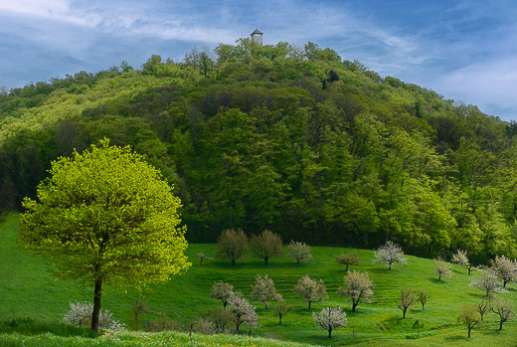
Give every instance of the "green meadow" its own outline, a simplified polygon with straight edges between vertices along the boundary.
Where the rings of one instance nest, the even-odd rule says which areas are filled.
[[[208,296],[214,281],[225,280],[248,297],[256,274],[267,274],[274,279],[277,289],[293,308],[284,318],[284,325],[279,325],[272,310],[266,311],[260,303],[255,302],[259,316],[259,326],[252,331],[247,331],[241,336],[204,336],[195,334],[191,339],[184,333],[148,333],[126,332],[95,339],[90,338],[88,332],[63,326],[61,322],[70,302],[91,301],[91,284],[60,279],[52,273],[52,268],[48,261],[21,248],[17,241],[18,215],[10,214],[0,223],[0,274],[2,281],[0,288],[1,345],[12,346],[136,346],[140,345],[151,346],[186,345],[205,346],[225,345],[230,346],[287,346],[285,341],[328,346],[353,345],[376,346],[440,346],[446,343],[459,346],[517,346],[517,321],[508,321],[501,332],[496,332],[497,322],[495,314],[488,314],[483,324],[475,329],[470,340],[466,338],[466,330],[457,320],[461,306],[466,303],[478,303],[482,298],[483,292],[470,284],[477,275],[475,270],[470,278],[465,269],[452,264],[453,277],[438,282],[433,260],[409,256],[405,265],[396,267],[390,272],[381,264],[375,263],[373,251],[338,247],[312,247],[313,259],[309,264],[297,265],[286,255],[272,259],[267,267],[258,258],[246,257],[233,266],[212,258],[200,266],[195,255],[200,251],[212,256],[216,253],[214,244],[191,244],[188,251],[193,266],[189,271],[163,284],[154,286],[142,293],[115,287],[107,287],[102,306],[113,312],[115,318],[131,327],[132,304],[142,295],[152,311],[142,318],[140,325],[164,315],[184,326],[222,305]],[[333,339],[326,338],[326,332],[316,327],[304,303],[293,291],[296,281],[305,274],[324,280],[329,296],[325,301],[314,304],[312,311],[316,312],[326,305],[339,306],[346,310],[348,322],[347,327],[336,330]],[[368,272],[375,285],[372,302],[360,304],[358,313],[350,313],[350,300],[338,296],[335,291],[343,282],[344,268],[335,262],[336,256],[345,252],[357,254],[361,263],[352,269]],[[400,291],[403,287],[429,292],[429,301],[424,311],[417,304],[411,308],[406,319],[402,319],[402,314],[398,306]],[[517,290],[511,286],[509,290],[498,295],[517,300]]]

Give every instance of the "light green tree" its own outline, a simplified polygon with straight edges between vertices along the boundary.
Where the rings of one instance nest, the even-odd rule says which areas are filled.
[[[190,264],[185,254],[187,243],[184,237],[185,229],[180,226],[180,200],[174,195],[170,186],[163,180],[159,171],[146,163],[140,155],[134,153],[127,147],[110,146],[108,140],[104,140],[98,145],[93,145],[82,153],[74,152],[71,157],[62,157],[52,163],[49,178],[38,185],[36,200],[26,198],[22,204],[26,210],[21,219],[20,236],[25,245],[52,258],[56,263],[60,275],[94,282],[93,309],[91,323],[92,330],[98,330],[103,286],[107,281],[140,287],[148,283],[164,281],[188,268]]]

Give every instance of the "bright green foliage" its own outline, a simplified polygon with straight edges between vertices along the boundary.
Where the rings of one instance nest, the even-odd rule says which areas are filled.
[[[93,146],[82,153],[74,152],[71,157],[63,157],[52,163],[50,177],[38,186],[37,199],[26,199],[23,204],[27,211],[21,216],[20,237],[24,244],[51,257],[56,261],[61,275],[95,281],[96,293],[105,281],[141,286],[147,283],[164,281],[186,270],[190,265],[185,254],[187,243],[184,237],[185,229],[181,227],[179,214],[180,200],[172,194],[172,189],[163,179],[159,171],[145,162],[142,157],[131,152],[129,148],[110,146],[107,140],[97,146]]]
[[[153,55],[140,70],[124,66],[95,74],[81,73],[48,83],[37,83],[0,96],[0,186],[0,210],[17,209],[23,196],[35,196],[35,186],[45,176],[51,160],[71,153],[73,148],[83,149],[107,135],[117,145],[130,145],[161,171],[174,186],[184,205],[182,214],[193,241],[215,241],[221,231],[229,228],[242,229],[252,235],[271,228],[285,240],[297,240],[313,244],[343,243],[372,248],[390,239],[409,253],[435,257],[451,255],[458,248],[468,253],[470,264],[477,265],[502,254],[512,258],[517,255],[517,191],[516,125],[482,114],[475,106],[458,105],[432,92],[391,77],[381,77],[358,62],[343,60],[335,51],[309,43],[302,49],[283,43],[259,46],[242,39],[235,45],[219,45],[214,60],[205,52],[191,52],[181,63]]]

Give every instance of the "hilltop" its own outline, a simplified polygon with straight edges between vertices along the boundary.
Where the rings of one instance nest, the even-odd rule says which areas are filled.
[[[161,170],[183,201],[182,215],[191,241],[211,243],[224,228],[239,227],[252,234],[269,227],[287,239],[303,240],[316,244],[332,244],[374,247],[388,239],[398,242],[410,253],[425,256],[446,256],[458,248],[466,249],[477,264],[486,262],[497,254],[514,255],[516,250],[515,222],[517,216],[515,184],[516,156],[514,141],[515,127],[495,117],[485,115],[474,106],[457,105],[433,92],[391,77],[382,77],[357,62],[344,59],[331,50],[309,43],[302,50],[285,43],[262,46],[244,39],[235,45],[220,45],[213,54],[191,52],[183,61],[175,62],[154,55],[138,70],[126,64],[94,74],[83,72],[47,83],[41,82],[0,94],[0,210],[18,209],[22,197],[34,195],[36,184],[45,177],[50,161],[108,137],[113,144],[130,145]]]

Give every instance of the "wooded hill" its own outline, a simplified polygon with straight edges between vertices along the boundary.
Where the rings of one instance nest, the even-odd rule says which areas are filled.
[[[36,184],[45,177],[51,160],[109,137],[112,144],[128,144],[148,158],[174,186],[183,203],[182,215],[191,241],[213,241],[223,229],[231,227],[254,233],[269,227],[286,239],[304,240],[312,243],[374,247],[389,239],[399,243],[410,253],[428,256],[446,255],[458,248],[466,249],[474,260],[483,262],[497,254],[517,255],[517,163],[517,126],[482,113],[474,106],[457,105],[433,92],[391,77],[382,78],[359,63],[344,60],[331,49],[322,49],[310,42],[302,50],[285,43],[261,46],[244,39],[234,45],[220,45],[213,56],[193,51],[181,62],[165,61],[154,55],[138,71],[127,64],[94,74],[83,72],[47,83],[41,82],[0,94],[0,209],[18,209],[23,196],[34,195]]]

